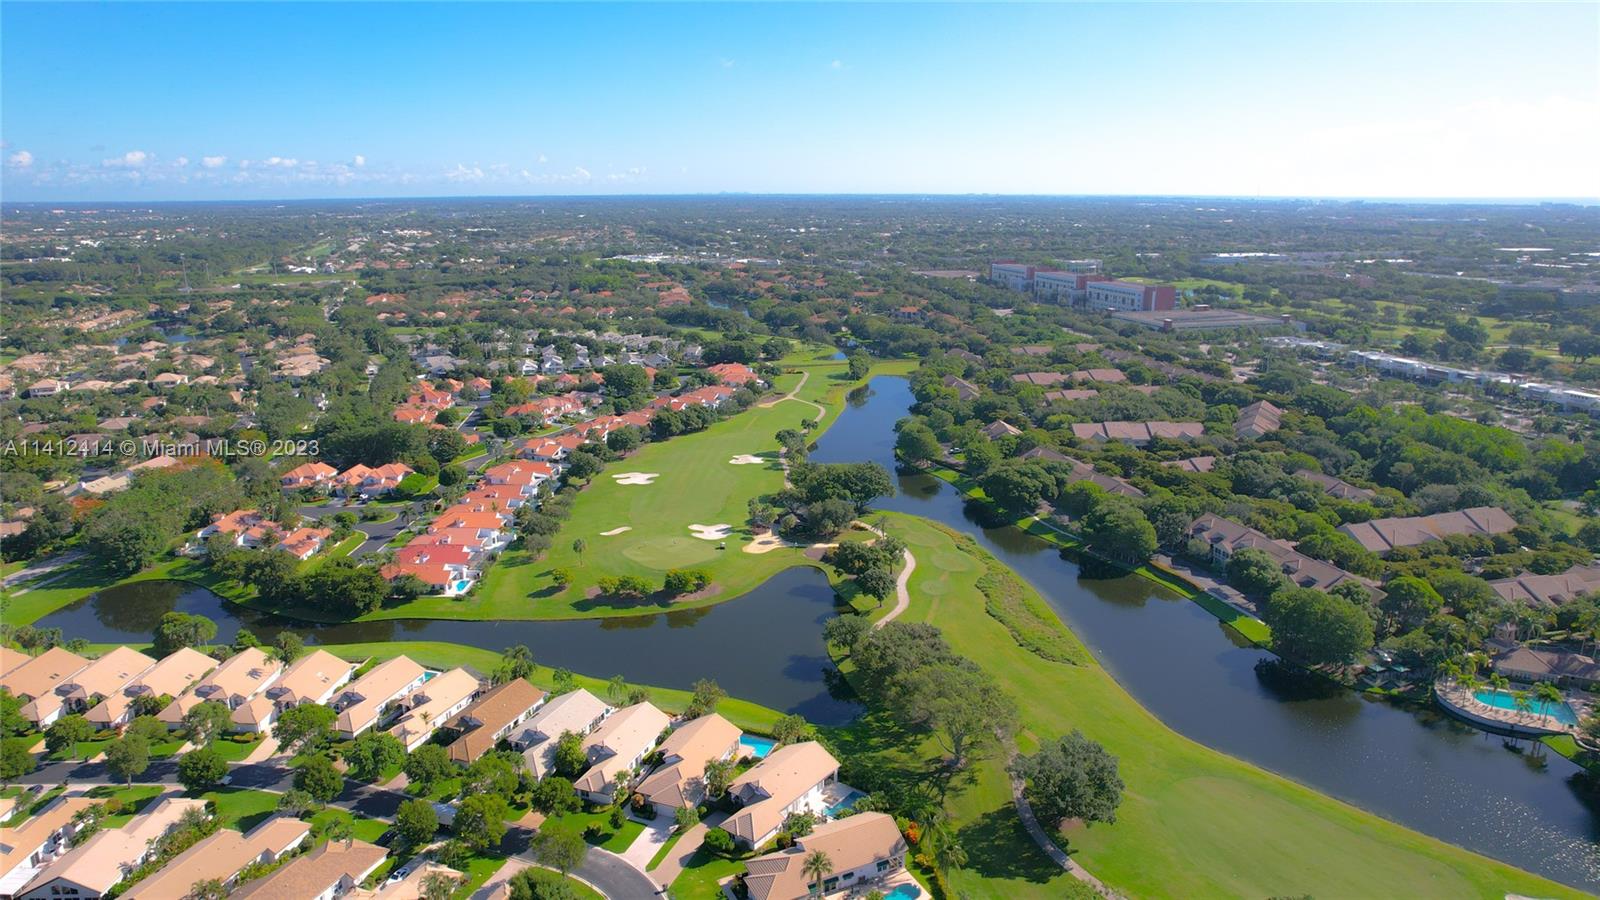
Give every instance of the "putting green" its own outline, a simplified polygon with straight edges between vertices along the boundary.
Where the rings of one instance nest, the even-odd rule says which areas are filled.
[[[716,550],[717,544],[690,537],[657,537],[637,540],[622,549],[622,555],[640,565],[654,569],[684,568],[701,564],[727,552]]]

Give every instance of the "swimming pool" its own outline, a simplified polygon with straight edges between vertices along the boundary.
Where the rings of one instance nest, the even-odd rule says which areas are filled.
[[[771,739],[748,735],[740,737],[741,755],[760,759],[766,757],[775,746],[775,742]]]
[[[856,802],[865,795],[859,790],[852,789],[847,795],[837,802],[829,806],[826,811],[827,816],[831,818],[836,816],[841,811],[852,808]]]
[[[1547,715],[1555,722],[1569,726],[1578,724],[1578,718],[1570,706],[1565,702],[1550,704],[1545,701],[1533,700],[1529,711],[1535,715],[1542,716]],[[1517,706],[1513,694],[1506,692],[1500,692],[1488,689],[1479,689],[1475,694],[1475,698],[1486,705],[1499,709],[1516,710]]]
[[[924,894],[918,885],[912,884],[901,884],[896,887],[885,895],[886,900],[917,900]]]

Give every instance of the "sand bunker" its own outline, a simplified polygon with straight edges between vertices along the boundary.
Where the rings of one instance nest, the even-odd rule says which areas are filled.
[[[626,472],[611,475],[620,485],[650,485],[659,475],[659,473]]]
[[[694,537],[704,540],[724,540],[731,534],[731,526],[724,523],[713,525],[690,524],[688,527]]]
[[[622,526],[600,533],[600,536],[615,536],[632,530],[632,526]]]
[[[743,454],[732,457],[729,461],[730,464],[737,465],[762,464],[768,461],[761,457],[748,454]]]
[[[779,548],[798,546],[782,539],[771,531],[758,536],[753,540],[742,547],[743,552],[754,554],[763,554]]]

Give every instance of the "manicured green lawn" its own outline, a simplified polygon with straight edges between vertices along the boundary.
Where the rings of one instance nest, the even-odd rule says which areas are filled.
[[[568,813],[547,821],[543,827],[549,827],[553,824],[577,834],[583,835],[586,828],[593,824],[601,827],[597,839],[591,841],[591,845],[619,854],[625,851],[644,830],[645,825],[625,817],[621,828],[613,830],[610,824],[610,812],[608,808],[596,811],[583,811]]]
[[[319,647],[345,659],[387,658],[404,655],[427,667],[441,669],[467,665],[481,672],[491,672],[499,662],[499,653],[475,647],[441,642],[413,641],[324,645]],[[716,711],[744,730],[761,734],[770,734],[781,712],[754,703],[730,698],[719,703]],[[666,711],[680,712],[689,705],[692,692],[646,685],[654,704]],[[608,683],[607,679],[585,675],[575,675],[576,684],[604,698]],[[532,678],[533,682],[548,690],[554,686],[553,669],[539,665]]]
[[[263,791],[238,788],[224,787],[202,794],[203,798],[214,803],[218,821],[221,826],[243,831],[247,831],[274,815],[281,795]]]
[[[98,800],[116,800],[122,804],[122,812],[105,818],[102,822],[103,828],[118,828],[124,825],[153,800],[165,792],[164,788],[152,784],[127,788],[115,788],[108,786],[101,786],[90,790],[87,795]]]
[[[1174,732],[1140,706],[1100,666],[1056,663],[1024,650],[986,610],[975,581],[986,570],[975,545],[959,546],[955,534],[925,520],[889,513],[889,531],[907,541],[919,564],[910,584],[912,603],[903,620],[938,625],[954,648],[994,674],[1019,702],[1023,727],[1017,742],[1025,752],[1077,728],[1118,756],[1126,791],[1115,823],[1073,832],[1070,850],[1087,869],[1127,896],[1223,897],[1309,895],[1333,897],[1485,897],[1516,893],[1537,896],[1581,896],[1576,891],[1410,830],[1194,742]],[[1059,897],[1065,877],[1029,841],[1017,821],[998,754],[954,779],[947,801],[971,861],[950,876],[954,891],[972,898]],[[892,727],[869,720],[834,733],[848,752],[872,753],[910,778],[924,778],[939,754],[933,743],[895,739]]]
[[[374,843],[391,827],[386,823],[375,819],[359,818],[342,809],[330,807],[315,813],[310,820],[314,828],[320,829],[335,821],[343,821],[350,824],[352,833],[355,839]]]
[[[678,900],[714,900],[723,896],[718,884],[721,879],[744,872],[744,859],[729,859],[718,856],[701,847],[693,855],[670,887],[672,897]]]
[[[224,760],[231,762],[239,762],[256,749],[260,742],[260,737],[253,735],[228,735],[220,737],[213,742],[212,747]]]

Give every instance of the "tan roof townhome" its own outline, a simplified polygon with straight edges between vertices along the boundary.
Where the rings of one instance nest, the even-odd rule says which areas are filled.
[[[428,740],[435,730],[457,713],[468,707],[482,687],[477,677],[465,669],[458,667],[432,677],[399,701],[403,711],[397,721],[389,730],[410,752]]]
[[[783,746],[773,751],[759,763],[734,780],[729,787],[729,794],[741,807],[718,826],[731,833],[738,843],[751,848],[761,846],[774,837],[785,819],[792,812],[810,811],[819,814],[825,812],[824,789],[836,780],[839,764],[820,743],[812,741]]]
[[[356,887],[381,864],[388,854],[385,848],[364,841],[350,840],[346,841],[331,841],[291,861],[267,876],[243,885],[230,895],[233,900],[280,898],[296,900],[332,900],[349,892]]]
[[[469,765],[493,748],[517,726],[526,721],[545,700],[546,693],[522,678],[515,678],[489,690],[447,723],[445,727],[460,734],[446,749],[452,761]]]
[[[302,844],[310,832],[310,823],[288,816],[274,816],[245,834],[229,829],[220,829],[176,856],[160,869],[138,882],[122,896],[128,900],[170,900],[187,896],[190,889],[197,882],[215,879],[227,886],[232,884],[241,870],[254,863],[271,863]]]
[[[92,705],[97,705],[100,698],[113,696],[155,664],[155,660],[144,654],[121,645],[94,660],[60,684],[52,691],[38,696],[22,707],[21,714],[41,727],[48,727],[62,715],[85,710]]]
[[[18,699],[31,700],[52,693],[62,684],[80,671],[88,664],[87,660],[60,647],[52,647],[33,659],[23,663],[5,675],[3,684]]]
[[[376,725],[390,706],[424,683],[428,675],[427,670],[404,655],[380,662],[365,674],[348,685],[335,700],[333,706],[339,714],[335,727],[342,737],[349,739]]]
[[[1489,582],[1490,586],[1506,601],[1544,607],[1552,607],[1561,605],[1583,595],[1600,592],[1600,565],[1574,566],[1560,574],[1542,575],[1529,572],[1512,577]]]
[[[542,778],[553,770],[555,747],[562,734],[569,732],[586,736],[616,710],[588,691],[581,688],[547,700],[509,739],[512,746],[523,753],[524,761],[535,778]]]
[[[270,658],[261,648],[253,647],[241,651],[221,663],[208,675],[189,690],[182,694],[158,714],[158,719],[172,727],[181,723],[186,713],[203,702],[221,702],[233,711],[257,696],[278,680],[284,670],[281,662]]]
[[[270,727],[280,713],[295,706],[311,703],[324,704],[333,698],[337,690],[349,682],[355,667],[322,649],[314,650],[292,663],[273,684],[261,693],[235,708],[233,718],[234,726],[240,731],[261,732]]]
[[[74,817],[83,810],[95,805],[97,801],[82,796],[69,796],[61,798],[26,820],[18,827],[5,829],[0,837],[0,897],[11,897],[32,880],[38,871],[68,849],[68,842],[78,829]]]
[[[4,676],[31,659],[29,655],[24,652],[7,647],[0,647],[0,676]]]
[[[789,848],[749,859],[743,880],[750,900],[803,900],[814,896],[815,880],[804,871],[804,859],[815,852],[825,853],[833,866],[822,882],[823,895],[883,882],[903,871],[907,845],[893,818],[881,812],[864,812],[820,825]]]
[[[1204,432],[1204,424],[1199,422],[1178,422],[1156,421],[1149,422],[1109,421],[1097,423],[1079,423],[1071,426],[1075,437],[1080,440],[1101,442],[1120,441],[1135,446],[1142,446],[1157,438],[1176,440],[1192,440],[1201,437]]]
[[[648,702],[642,702],[616,711],[584,739],[583,746],[590,764],[588,769],[575,781],[574,786],[579,795],[590,802],[606,804],[611,802],[616,788],[615,782],[618,775],[636,770],[670,724],[670,717]]]
[[[122,689],[105,697],[103,701],[88,710],[86,717],[91,724],[101,729],[121,726],[131,720],[135,698],[145,694],[155,698],[177,696],[218,665],[214,659],[192,648],[182,648],[158,661],[149,669]]]
[[[723,717],[713,713],[695,719],[675,729],[662,743],[659,749],[662,759],[661,765],[639,783],[635,790],[660,811],[670,816],[679,808],[698,805],[705,796],[704,774],[708,762],[732,759],[739,751],[741,730]]]
[[[99,831],[37,872],[32,879],[12,896],[22,900],[51,900],[62,897],[91,898],[101,897],[142,863],[151,855],[154,843],[176,826],[185,812],[191,809],[204,809],[204,801],[169,795],[160,799],[146,811],[134,816],[124,827]]]
[[[1517,527],[1517,521],[1498,507],[1476,507],[1468,509],[1425,516],[1388,518],[1343,525],[1336,529],[1355,539],[1367,550],[1382,554],[1396,547],[1417,545],[1456,534],[1469,535],[1493,535],[1508,532]]]

